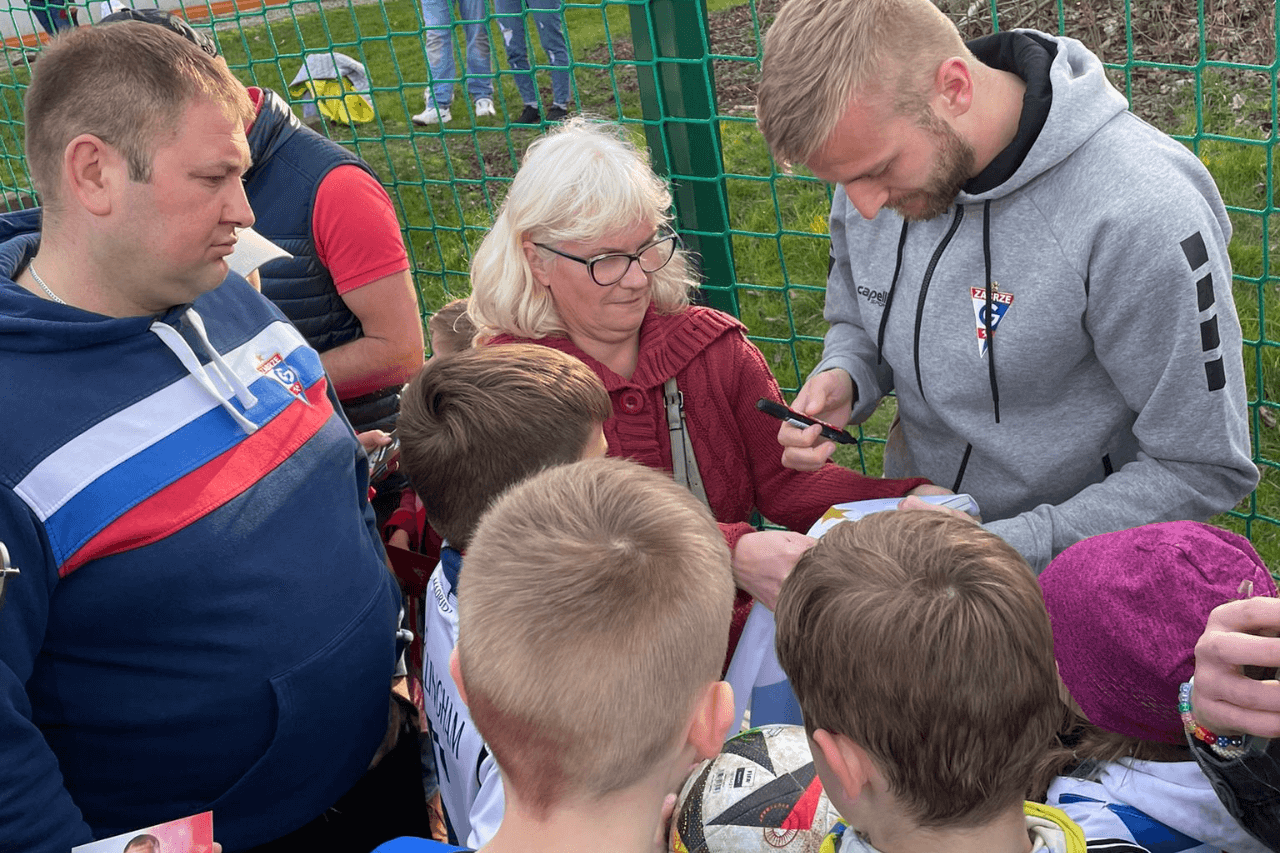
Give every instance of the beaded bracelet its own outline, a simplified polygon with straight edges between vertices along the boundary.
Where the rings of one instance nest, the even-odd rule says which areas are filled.
[[[1192,713],[1191,701],[1192,683],[1188,682],[1180,685],[1178,708],[1185,732],[1206,744],[1222,757],[1233,758],[1238,757],[1244,753],[1244,738],[1240,736],[1220,736],[1206,729],[1197,722]]]

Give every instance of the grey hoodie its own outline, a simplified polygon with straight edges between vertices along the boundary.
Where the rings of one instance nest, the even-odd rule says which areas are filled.
[[[839,367],[850,374],[858,391],[852,421],[865,421],[885,394],[896,391],[899,412],[885,452],[886,477],[922,476],[976,497],[988,528],[1010,542],[1038,572],[1061,550],[1087,536],[1157,521],[1206,518],[1232,507],[1256,485],[1258,473],[1250,458],[1240,328],[1233,303],[1227,246],[1232,228],[1211,175],[1188,149],[1129,113],[1125,99],[1107,82],[1100,60],[1073,39],[1015,30],[998,36],[1007,54],[1039,54],[1052,96],[1043,126],[1020,162],[1004,157],[1009,175],[978,193],[972,180],[944,215],[908,226],[889,209],[865,222],[838,186],[831,210],[832,262],[824,312],[830,328],[816,373]],[[978,316],[997,317],[986,352]]]

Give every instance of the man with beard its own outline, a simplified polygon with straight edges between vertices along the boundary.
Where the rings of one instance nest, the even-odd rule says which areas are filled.
[[[1016,547],[1037,571],[1069,544],[1090,535],[1162,520],[1206,518],[1230,508],[1256,485],[1257,471],[1250,459],[1240,329],[1233,303],[1227,246],[1232,228],[1211,176],[1186,148],[1136,118],[1106,78],[1101,61],[1075,40],[1027,30],[1006,32],[964,43],[954,25],[928,0],[790,0],[767,34],[757,112],[760,128],[779,163],[800,163],[836,187],[831,213],[831,258],[825,314],[830,326],[822,359],[795,400],[795,409],[837,424],[865,421],[885,394],[896,392],[898,411],[885,451],[886,477],[922,476],[975,496],[989,527]],[[782,426],[783,463],[802,470],[820,465],[835,448],[812,428]]]

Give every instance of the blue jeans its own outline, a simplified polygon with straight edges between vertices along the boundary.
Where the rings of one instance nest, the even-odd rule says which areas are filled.
[[[571,95],[570,61],[564,33],[564,26],[560,0],[493,0],[496,18],[502,34],[510,68],[513,72],[516,85],[525,104],[535,105],[539,103],[537,87],[529,60],[524,18],[526,7],[531,10],[542,47],[547,55],[551,73],[553,104],[564,107],[568,105]]]
[[[493,97],[493,84],[487,13],[484,0],[420,0],[424,22],[424,38],[431,79],[428,104],[447,109],[453,100],[454,83],[458,82],[453,45],[453,24],[462,21],[466,42],[466,83],[473,100]],[[452,17],[452,7],[456,1],[459,17]]]
[[[50,36],[54,36],[58,32],[71,29],[73,24],[65,7],[65,0],[34,0],[30,4],[30,8],[43,28]]]

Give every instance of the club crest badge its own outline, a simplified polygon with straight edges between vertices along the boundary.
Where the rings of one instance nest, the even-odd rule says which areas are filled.
[[[984,288],[978,287],[970,287],[970,292],[975,315],[978,350],[979,357],[984,357],[988,350],[986,314],[987,308],[986,293]],[[993,332],[1006,314],[1014,301],[1014,294],[999,292],[998,287],[993,281],[993,291],[991,295],[991,310],[990,325]]]
[[[295,397],[305,399],[303,386],[298,374],[283,358],[278,352],[267,358],[258,357],[262,360],[257,367],[258,372],[275,380]]]

